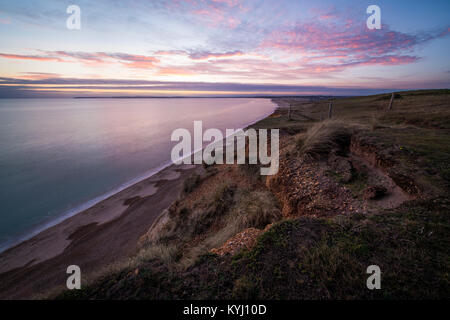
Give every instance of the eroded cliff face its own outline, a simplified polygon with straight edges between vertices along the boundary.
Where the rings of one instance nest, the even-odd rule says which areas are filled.
[[[420,195],[420,188],[412,176],[407,176],[404,169],[396,159],[396,150],[381,147],[364,132],[356,131],[341,145],[336,145],[318,158],[303,157],[296,148],[296,134],[283,134],[281,139],[280,166],[277,174],[265,177],[258,176],[259,166],[217,165],[209,167],[203,175],[195,178],[195,184],[163,213],[146,234],[141,237],[140,242],[141,247],[168,242],[186,251],[200,249],[222,254],[234,254],[244,248],[250,249],[255,244],[255,239],[277,220],[302,216],[321,217],[331,217],[341,215],[364,214],[375,212],[380,209],[392,209]],[[272,197],[277,202],[263,202]],[[240,219],[247,222],[235,224]]]
[[[318,216],[330,216],[342,214],[361,213],[366,213],[375,208],[395,208],[404,202],[421,196],[425,196],[415,174],[411,174],[397,158],[399,149],[394,146],[390,148],[384,148],[376,143],[366,132],[355,131],[351,137],[349,145],[334,149],[320,159],[306,159],[294,152],[285,152],[280,160],[280,169],[277,175],[266,177],[266,187],[274,194],[281,204],[281,210],[284,217],[291,217],[307,215]]]
[[[179,252],[180,260],[182,265],[188,265],[199,255],[209,251],[218,252],[229,255],[237,252],[244,248],[251,248],[259,234],[269,225],[280,220],[281,216],[278,202],[265,186],[261,177],[257,166],[233,165],[219,165],[208,167],[203,174],[192,178],[193,184],[187,180],[188,191],[182,193],[177,201],[172,204],[140,239],[139,244],[143,250],[157,246],[176,247]]]
[[[419,196],[423,190],[414,177],[415,174],[407,171],[395,157],[401,147],[394,145],[383,148],[377,145],[376,138],[361,134],[353,136],[349,150],[352,154],[360,157],[367,161],[372,167],[380,169],[384,173],[395,182],[395,184],[408,194],[414,197]]]
[[[350,216],[354,214],[372,214],[384,209],[393,209],[410,200],[433,195],[434,190],[427,190],[420,180],[420,171],[414,172],[403,157],[402,148],[393,141],[386,141],[386,137],[382,138],[366,127],[336,120],[328,120],[310,125],[306,128],[299,127],[294,130],[281,130],[279,170],[277,174],[265,177],[259,176],[259,165],[214,165],[208,168],[209,173],[195,179],[196,184],[176,202],[166,210],[145,235],[140,239],[141,246],[164,242],[170,242],[185,251],[199,248],[223,255],[234,254],[244,248],[249,249],[253,246],[257,237],[268,229],[275,221],[303,216],[320,217]],[[218,186],[226,184],[224,193]],[[248,199],[241,194],[253,194]],[[267,203],[262,199],[274,198]],[[235,224],[239,220],[247,222]]]
[[[271,192],[275,195],[282,205],[282,212],[284,217],[307,215],[320,216],[325,216],[355,212],[359,212],[363,209],[360,203],[354,199],[350,191],[331,178],[327,173],[332,167],[325,162],[301,161],[295,159],[287,160],[281,162],[280,169],[278,174],[267,178],[266,185]]]

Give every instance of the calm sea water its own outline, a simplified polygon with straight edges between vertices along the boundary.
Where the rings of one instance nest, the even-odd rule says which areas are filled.
[[[270,100],[262,99],[0,99],[0,251],[77,212],[88,207],[118,190],[156,172],[170,162],[170,153],[174,144],[170,140],[172,131],[177,128],[185,128],[193,132],[193,120],[203,120],[203,128],[234,129],[241,128],[270,114],[276,108]]]

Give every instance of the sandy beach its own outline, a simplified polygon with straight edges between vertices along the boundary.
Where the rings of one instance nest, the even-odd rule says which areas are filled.
[[[136,252],[138,240],[149,228],[155,220],[179,195],[185,178],[195,172],[202,170],[202,166],[184,165],[177,166],[171,165],[154,175],[135,184],[50,228],[45,230],[28,240],[0,254],[0,299],[29,299],[43,294],[55,287],[64,286],[67,278],[66,270],[69,265],[78,265],[82,271],[82,275],[86,276],[93,272],[97,272],[107,265],[124,259]]]

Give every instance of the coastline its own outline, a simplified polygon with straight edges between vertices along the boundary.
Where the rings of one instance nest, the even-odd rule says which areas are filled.
[[[63,222],[68,219],[89,209],[99,203],[108,199],[118,193],[159,173],[173,164],[171,160],[167,160],[159,166],[149,170],[142,174],[115,187],[110,190],[76,206],[60,213],[40,223],[29,230],[20,234],[13,239],[0,243],[0,274],[1,272],[1,257],[3,253],[11,249],[36,236],[40,233],[50,228]],[[236,130],[242,130],[268,117],[276,111],[280,106],[271,99],[265,98],[273,103],[274,109],[269,113],[252,121],[241,128],[236,128]],[[195,150],[190,154],[185,157],[190,157],[194,154],[202,150],[207,146],[203,146],[200,150]],[[228,137],[224,137],[224,140]]]
[[[70,218],[91,208],[97,204],[141,182],[155,175],[173,164],[169,160],[158,167],[149,171],[118,186],[105,193],[63,212],[48,220],[41,223],[34,227],[29,231],[20,235],[8,242],[8,241],[0,245],[0,255],[5,252],[36,236],[40,233],[52,227],[61,223]]]
[[[117,261],[128,257],[136,253],[139,238],[145,233],[164,210],[179,196],[185,179],[193,173],[203,170],[202,165],[176,165],[170,163],[162,165],[159,169],[132,180],[113,191],[90,201],[90,205],[69,215],[63,215],[32,235],[10,247],[0,253],[0,299],[29,299],[50,289],[65,284],[67,266],[72,264],[79,265],[84,274],[89,274]],[[245,125],[242,130],[272,115],[279,107],[273,100],[274,108],[271,112]],[[191,155],[201,150],[195,150]]]
[[[151,177],[135,184],[60,223],[41,232],[37,235],[0,254],[0,299],[28,299],[38,294],[43,294],[51,288],[64,285],[67,277],[66,268],[70,265],[78,265],[85,276],[102,268],[136,253],[139,237],[144,234],[161,213],[165,209],[177,198],[182,189],[184,180],[198,170],[203,170],[203,166],[187,165],[175,166],[171,165]]]

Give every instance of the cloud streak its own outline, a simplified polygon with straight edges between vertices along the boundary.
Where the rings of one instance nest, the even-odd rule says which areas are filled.
[[[106,91],[111,93],[104,93],[99,95],[104,97],[113,96],[217,96],[223,95],[246,96],[304,95],[342,95],[369,94],[387,92],[393,89],[370,89],[355,87],[334,88],[326,86],[313,86],[266,84],[232,83],[184,82],[174,82],[135,80],[105,79],[75,79],[54,77],[46,79],[36,78],[37,79],[8,78],[2,77],[0,81],[0,98],[23,96],[31,97],[68,95],[73,96],[99,96],[98,91]]]
[[[19,60],[25,60],[44,61],[52,61],[63,62],[63,60],[57,57],[48,56],[32,55],[11,54],[4,53],[0,53],[0,58],[12,59]]]
[[[23,60],[46,61],[52,61],[70,63],[81,63],[89,65],[117,64],[117,63],[129,68],[145,69],[154,67],[160,60],[157,58],[150,56],[114,52],[110,53],[104,52],[81,52],[59,51],[45,51],[45,55],[28,55],[14,54],[0,53],[0,58]]]

